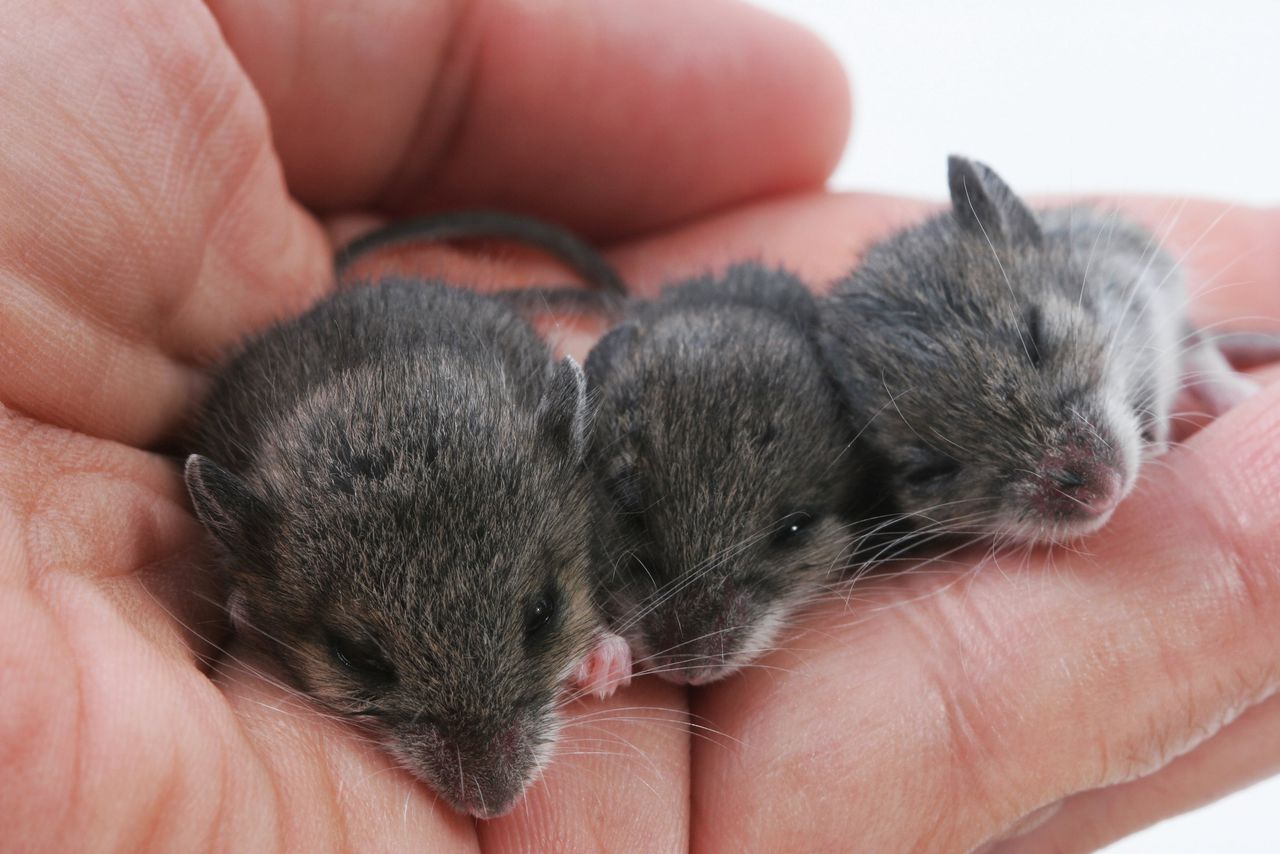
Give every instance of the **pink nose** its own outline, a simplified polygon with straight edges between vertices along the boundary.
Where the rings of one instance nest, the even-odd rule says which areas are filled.
[[[1120,501],[1122,486],[1122,475],[1114,468],[1105,464],[1091,461],[1082,463],[1062,466],[1047,466],[1042,481],[1041,500],[1045,508],[1056,512],[1091,517],[1099,517],[1113,510]]]
[[[1108,469],[1098,475],[1095,479],[1090,489],[1085,490],[1083,495],[1077,496],[1082,502],[1082,510],[1094,516],[1100,516],[1114,509],[1119,502],[1122,482],[1118,472]]]

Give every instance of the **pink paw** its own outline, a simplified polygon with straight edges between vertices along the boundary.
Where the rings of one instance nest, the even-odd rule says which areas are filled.
[[[595,694],[600,700],[609,697],[616,688],[629,685],[631,677],[631,657],[629,645],[621,636],[606,632],[598,635],[594,647],[579,665],[575,673],[576,680],[583,691]]]

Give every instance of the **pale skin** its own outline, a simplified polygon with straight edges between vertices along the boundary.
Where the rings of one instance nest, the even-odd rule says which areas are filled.
[[[749,8],[719,4],[329,3],[147,3],[9,3],[0,22],[0,291],[0,837],[17,850],[329,850],[682,849],[841,847],[856,841],[863,850],[1085,850],[1280,769],[1280,538],[1280,388],[1272,385],[1153,464],[1108,528],[1075,551],[991,559],[979,548],[823,605],[760,667],[694,693],[645,677],[606,700],[578,703],[560,755],[513,815],[479,825],[455,815],[368,744],[250,671],[250,651],[227,639],[201,531],[191,516],[176,463],[156,453],[198,401],[219,352],[274,318],[295,313],[329,288],[330,216],[465,205],[509,206],[558,219],[611,242],[613,258],[646,293],[675,276],[750,255],[789,264],[815,284],[841,273],[869,241],[925,212],[917,202],[818,192],[848,129],[847,90],[838,66],[811,37]],[[1200,243],[1187,259],[1202,321],[1280,316],[1280,213],[1195,202],[1167,229],[1174,248]],[[1169,226],[1175,201],[1129,202],[1150,224]],[[544,268],[517,259],[492,275],[534,281]],[[596,330],[583,327],[564,346],[581,353]]]

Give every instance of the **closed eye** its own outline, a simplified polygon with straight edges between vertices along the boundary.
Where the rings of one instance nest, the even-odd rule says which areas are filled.
[[[913,486],[920,486],[950,478],[957,474],[960,469],[960,463],[952,458],[939,456],[927,462],[908,469],[904,476],[905,480]]]
[[[377,642],[369,639],[351,637],[330,629],[326,634],[326,642],[331,656],[342,668],[363,682],[372,686],[384,686],[396,682],[396,673],[394,667],[388,660]]]

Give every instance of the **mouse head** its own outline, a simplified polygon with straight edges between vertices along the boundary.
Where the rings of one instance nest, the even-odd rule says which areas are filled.
[[[1061,540],[1101,527],[1134,481],[1153,391],[1125,375],[1112,357],[1114,327],[1098,323],[1098,288],[1084,288],[1090,259],[1066,233],[1045,232],[1037,218],[988,167],[954,156],[950,162],[951,211],[873,247],[857,270],[836,288],[824,338],[829,358],[859,416],[855,421],[864,441],[883,459],[893,500],[915,529],[1000,535],[1019,540]]]
[[[712,311],[674,313],[616,328],[598,344],[587,361],[589,385],[600,400],[589,455],[601,492],[602,531],[608,546],[608,597],[614,626],[652,670],[677,683],[701,684],[723,677],[768,649],[788,616],[844,568],[851,543],[840,498],[853,479],[837,393],[821,369],[812,344],[786,321],[759,310],[726,306]]]
[[[475,394],[449,392],[487,381],[482,372],[416,385],[421,394],[370,394],[355,407],[320,398],[305,403],[279,435],[299,438],[267,440],[251,478],[239,477],[208,458],[192,455],[185,476],[199,518],[229,553],[237,618],[259,632],[308,693],[333,710],[358,718],[379,733],[399,762],[433,785],[454,807],[482,818],[510,809],[546,759],[557,727],[560,688],[587,650],[599,619],[591,598],[586,528],[590,489],[582,459],[586,412],[582,371],[568,359],[556,369],[539,407],[481,405]],[[386,424],[416,425],[413,430],[387,431]],[[414,388],[404,377],[394,387]]]

